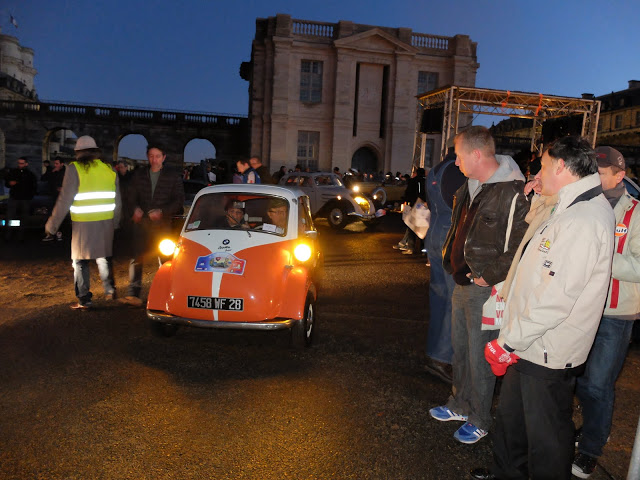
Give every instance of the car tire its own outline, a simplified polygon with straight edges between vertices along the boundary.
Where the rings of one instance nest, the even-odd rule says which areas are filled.
[[[339,205],[335,205],[329,208],[329,212],[327,218],[329,224],[333,229],[340,230],[346,226],[348,222],[348,218],[346,213],[344,209]]]
[[[376,199],[374,201],[374,205],[377,207],[382,208],[386,205],[387,201],[387,195],[386,191],[383,187],[379,186],[381,187],[376,187],[371,193],[371,195],[372,199],[375,195]]]
[[[314,338],[317,325],[317,314],[315,302],[310,298],[308,298],[305,307],[303,318],[293,324],[291,331],[291,343],[294,348],[301,349],[311,346]]]
[[[155,336],[164,338],[173,337],[176,333],[179,327],[178,325],[165,323],[162,322],[150,321],[151,329]]]

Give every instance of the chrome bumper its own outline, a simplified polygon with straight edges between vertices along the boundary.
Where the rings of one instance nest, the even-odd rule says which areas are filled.
[[[282,319],[270,321],[256,322],[235,322],[207,320],[202,320],[176,316],[161,311],[151,310],[147,310],[147,317],[153,321],[170,324],[190,326],[204,328],[255,330],[267,331],[291,328],[294,323],[298,321],[294,319]]]
[[[346,215],[359,218],[361,220],[366,221],[371,220],[376,218],[374,214],[362,214],[355,212],[351,212]]]

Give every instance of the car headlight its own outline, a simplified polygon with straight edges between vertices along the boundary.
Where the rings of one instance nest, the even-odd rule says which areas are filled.
[[[159,249],[163,256],[171,256],[175,253],[176,246],[175,242],[169,239],[164,239],[160,242],[159,247]]]
[[[311,258],[312,251],[310,246],[303,243],[298,245],[294,249],[294,255],[297,260],[301,262],[305,262]]]
[[[358,192],[360,191],[360,187],[358,185],[354,185],[356,186],[353,186],[352,190],[357,193]]]
[[[355,196],[354,200],[362,209],[365,213],[368,212],[370,206],[369,201],[365,198],[361,196]]]

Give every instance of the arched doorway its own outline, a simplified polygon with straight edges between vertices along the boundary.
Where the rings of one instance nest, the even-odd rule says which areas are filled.
[[[117,154],[118,160],[122,159],[131,164],[134,165],[147,163],[147,159],[146,150],[148,143],[147,139],[142,134],[127,134],[120,139],[117,146]]]
[[[351,164],[351,168],[355,168],[358,172],[362,173],[375,174],[377,171],[377,166],[378,162],[377,157],[374,151],[367,147],[361,147],[353,155]]]

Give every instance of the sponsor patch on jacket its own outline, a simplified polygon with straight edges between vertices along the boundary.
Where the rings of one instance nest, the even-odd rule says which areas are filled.
[[[241,275],[243,274],[246,262],[245,260],[239,259],[233,255],[225,252],[216,252],[211,254],[204,256],[198,258],[195,268],[195,271],[200,272],[210,272],[227,273]]]
[[[623,223],[619,223],[616,225],[615,232],[615,236],[618,237],[622,237],[626,235],[628,231],[628,230],[627,226]]]
[[[538,248],[539,251],[543,253],[548,253],[551,245],[551,242],[548,240],[550,239],[543,238]]]
[[[545,260],[543,264],[543,268],[550,268],[552,264],[553,263],[549,260]]]
[[[549,274],[549,276],[553,276],[555,275],[555,271],[550,271]]]

